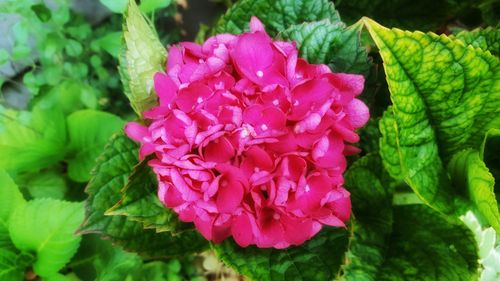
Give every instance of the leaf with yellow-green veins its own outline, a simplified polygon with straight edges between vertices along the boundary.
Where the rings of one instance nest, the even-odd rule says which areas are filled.
[[[479,148],[486,130],[500,125],[500,63],[498,59],[486,51],[469,46],[465,46],[462,42],[453,40],[443,35],[439,36],[432,33],[412,32],[386,28],[365,17],[364,22],[380,51],[393,104],[380,123],[382,135],[381,146],[381,154],[385,166],[393,176],[404,179],[426,204],[444,213],[455,213],[465,200],[455,194],[443,165],[449,161],[453,154],[466,148]]]
[[[475,29],[471,31],[463,31],[459,33],[454,36],[449,37],[459,40],[463,42],[467,45],[471,45],[474,47],[479,48],[486,51],[490,51],[494,55],[498,57],[500,54],[500,28],[488,27],[483,29],[481,28]]]
[[[453,186],[461,192],[465,193],[470,199],[474,207],[474,211],[480,215],[479,217],[482,218],[498,232],[500,232],[500,215],[497,202],[495,197],[494,188],[495,181],[479,154],[478,150],[468,149],[454,155],[448,166],[448,171],[451,176],[453,182]]]
[[[154,82],[153,78],[155,73],[163,70],[167,54],[156,33],[146,19],[141,13],[134,0],[130,0],[127,10],[124,15],[123,32],[125,46],[119,56],[120,65],[119,70],[125,93],[129,99],[132,107],[139,116],[142,116],[142,112],[157,104],[157,97],[154,91]]]

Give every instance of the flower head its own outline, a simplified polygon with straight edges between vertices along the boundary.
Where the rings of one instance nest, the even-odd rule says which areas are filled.
[[[346,155],[357,153],[359,149],[351,145],[360,139],[355,130],[363,126],[369,118],[368,108],[357,97],[363,89],[364,79],[359,75],[334,73],[325,65],[310,64],[299,57],[295,44],[291,42],[273,41],[266,33],[260,21],[253,16],[250,25],[250,32],[239,35],[222,34],[209,38],[202,46],[186,41],[170,48],[165,73],[157,73],[154,78],[154,87],[159,99],[159,105],[143,113],[149,125],[145,126],[134,122],[128,123],[125,130],[129,137],[141,143],[140,158],[151,155],[153,159],[148,162],[156,174],[159,183],[158,196],[165,206],[174,210],[183,222],[192,222],[204,237],[217,243],[231,236],[241,246],[252,245],[280,248],[301,244],[319,232],[323,225],[342,227],[349,218],[351,209],[349,192],[343,188],[343,173],[346,167]]]

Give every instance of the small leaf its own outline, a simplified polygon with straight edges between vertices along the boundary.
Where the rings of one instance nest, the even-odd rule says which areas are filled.
[[[102,151],[106,143],[113,133],[120,131],[123,127],[124,121],[117,116],[106,112],[91,110],[83,110],[72,113],[67,119],[70,143],[69,146],[74,155],[68,162],[68,174],[71,179],[80,182],[87,182],[90,178],[90,171],[95,164],[95,160]]]
[[[111,11],[115,13],[123,13],[125,10],[126,9],[128,0],[100,0],[101,3],[105,6]]]
[[[51,14],[49,8],[43,4],[37,4],[32,6],[31,5],[31,9],[42,22],[46,22],[50,20]]]
[[[125,47],[119,57],[120,63],[119,69],[122,82],[124,86],[125,93],[129,99],[132,107],[139,116],[146,110],[157,104],[157,97],[154,93],[153,88],[154,83],[153,77],[156,72],[164,70],[164,64],[167,54],[158,37],[139,10],[135,1],[129,1],[128,9],[124,16],[123,33],[125,43]]]
[[[130,220],[125,216],[106,216],[105,212],[116,204],[122,197],[121,192],[135,165],[138,161],[138,145],[123,135],[113,137],[99,158],[94,171],[94,175],[88,185],[86,191],[89,195],[87,206],[87,217],[79,232],[84,233],[98,233],[121,245],[127,250],[136,252],[148,257],[168,257],[182,255],[203,250],[209,245],[196,230],[192,229],[187,230],[178,235],[173,235],[168,232],[157,233],[152,229],[143,229],[142,223]]]
[[[385,166],[393,176],[404,179],[421,198],[425,203],[439,211],[450,214],[463,211],[464,198],[460,198],[452,188],[443,165],[448,162],[453,154],[465,148],[478,148],[487,129],[500,126],[500,61],[488,52],[468,47],[443,35],[439,36],[432,33],[410,32],[386,28],[365,17],[364,22],[379,49],[382,57],[393,104],[381,122],[382,139],[381,144],[381,153]]]
[[[115,58],[118,58],[120,50],[122,47],[122,32],[110,32],[105,35],[104,36],[99,38],[94,41],[97,46],[104,50],[108,53]]]
[[[271,248],[263,249],[252,246],[244,248],[240,247],[231,239],[227,239],[219,245],[213,245],[217,254],[225,263],[252,280],[266,281],[271,280],[300,280],[304,281],[321,280],[331,280],[336,276],[337,272],[340,267],[343,256],[347,246],[347,231],[342,229],[329,227],[323,227],[325,228],[310,240],[300,246],[296,246],[283,249],[275,249]]]
[[[36,199],[29,202],[22,208],[17,208],[11,217],[11,221],[9,227],[9,231],[13,242],[17,248],[23,251],[31,251],[36,253],[36,260],[33,266],[36,273],[43,277],[49,276],[59,271],[71,258],[76,253],[81,238],[74,234],[78,226],[82,223],[84,216],[83,204],[79,203],[74,203],[50,199]]]
[[[0,236],[0,252],[5,249],[5,251],[10,250],[14,251],[15,249],[14,245],[13,245],[8,232],[10,218],[15,209],[23,207],[26,203],[26,202],[18,188],[18,187],[8,174],[4,170],[0,169]]]
[[[159,9],[168,7],[171,3],[171,0],[142,0],[139,7],[142,13],[149,13]]]
[[[327,19],[333,22],[340,22],[340,18],[332,2],[324,0],[242,0],[234,4],[217,22],[214,28],[214,33],[230,33],[237,34],[247,30],[251,15],[257,16],[266,25],[266,31],[273,36],[295,24],[300,24],[304,22],[312,22]]]
[[[10,57],[10,55],[7,51],[7,50],[2,48],[1,50],[0,48],[0,65],[2,65],[8,62]]]
[[[481,159],[478,151],[468,149],[458,153],[453,157],[448,165],[448,171],[452,179],[453,184],[459,191],[467,194],[471,201],[473,206],[486,221],[490,225],[498,232],[500,232],[500,215],[497,202],[495,198],[494,187],[495,181],[485,164]]]

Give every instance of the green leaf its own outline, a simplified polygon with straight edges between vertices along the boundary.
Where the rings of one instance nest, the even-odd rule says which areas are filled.
[[[42,173],[32,174],[28,174],[24,183],[28,190],[30,195],[34,198],[44,198],[63,199],[66,192],[67,188],[66,182],[63,176],[59,173],[55,171],[45,171]]]
[[[42,22],[46,22],[50,20],[51,16],[51,11],[44,5],[46,4],[38,4],[31,6],[31,9]]]
[[[9,249],[14,251],[14,245],[13,245],[9,235],[8,230],[10,218],[15,209],[24,206],[26,202],[18,188],[18,187],[9,175],[4,170],[0,169],[0,236],[0,251]]]
[[[240,247],[231,239],[227,239],[219,245],[212,245],[217,254],[225,263],[252,280],[266,281],[271,280],[301,280],[305,281],[318,280],[332,280],[336,275],[341,264],[342,258],[346,249],[348,234],[346,230],[337,228],[324,227],[324,229],[311,239],[300,246],[296,246],[283,249],[277,249],[271,248],[263,249],[252,246],[244,248]]]
[[[2,65],[8,62],[9,58],[10,58],[10,54],[6,51],[8,50],[2,48],[1,50],[0,48],[0,65]]]
[[[157,104],[157,97],[154,93],[154,84],[153,77],[156,72],[164,70],[164,64],[167,54],[158,37],[139,10],[135,2],[131,0],[129,3],[128,9],[124,16],[123,33],[125,43],[125,47],[119,57],[120,61],[119,69],[122,82],[124,86],[125,93],[129,99],[134,110],[139,116],[146,110]]]
[[[149,13],[159,9],[168,7],[171,3],[171,0],[142,0],[139,7],[142,13]]]
[[[112,134],[119,131],[123,128],[124,122],[121,118],[110,113],[92,110],[83,110],[72,113],[67,119],[70,144],[70,149],[74,155],[68,162],[68,176],[72,179],[78,182],[87,182],[90,178],[90,171],[95,164],[95,160],[99,155]]]
[[[500,232],[500,215],[497,202],[495,198],[494,187],[495,181],[485,164],[481,159],[478,150],[467,149],[458,153],[453,157],[448,165],[448,171],[451,176],[454,186],[462,192],[467,194],[471,201],[473,206],[486,221],[490,225],[498,232]]]
[[[395,177],[404,179],[426,204],[444,213],[454,213],[462,204],[462,198],[456,197],[443,166],[456,152],[466,148],[478,148],[486,131],[490,128],[500,126],[500,64],[498,59],[487,52],[470,47],[466,47],[460,42],[454,41],[443,35],[439,36],[431,33],[407,32],[383,27],[371,20],[365,18],[364,22],[379,49],[382,57],[393,104],[381,122],[381,155],[388,170]]]
[[[73,57],[77,57],[82,54],[83,48],[82,44],[75,40],[71,39],[66,39],[65,42],[65,50],[68,55]]]
[[[7,109],[0,106],[0,156],[0,167],[10,171],[34,171],[51,165],[58,162],[64,157],[66,141],[66,127],[64,117],[60,109],[53,106],[39,104],[34,107],[32,112],[18,111]]]
[[[206,249],[207,243],[195,229],[187,230],[175,236],[168,232],[157,233],[152,229],[143,229],[142,223],[130,220],[125,216],[106,216],[105,212],[116,204],[122,197],[121,191],[125,185],[135,165],[138,161],[138,145],[123,135],[113,137],[99,158],[94,171],[94,175],[88,185],[86,191],[89,195],[87,202],[87,218],[79,232],[86,233],[98,233],[129,250],[137,252],[148,257],[166,257],[186,254]]]
[[[100,0],[101,3],[105,6],[111,11],[115,13],[123,13],[125,10],[126,9],[128,0]]]
[[[377,280],[376,276],[384,260],[387,240],[392,231],[393,216],[392,203],[393,188],[390,187],[390,177],[384,169],[380,157],[376,154],[368,154],[355,162],[345,174],[346,188],[351,192],[354,220],[351,220],[352,230],[348,250],[342,270],[343,274],[341,279],[357,281],[366,280]]]
[[[0,249],[0,281],[9,281],[24,280],[24,272],[27,265],[19,262],[18,255],[14,252],[1,248]]]
[[[118,58],[120,50],[122,47],[122,32],[110,32],[105,35],[104,36],[99,38],[94,41],[97,46],[104,50],[108,53],[115,58]]]
[[[422,205],[407,205],[394,207],[394,219],[393,232],[388,240],[389,242],[384,263],[379,268],[380,272],[376,280],[449,280],[460,281],[477,280],[478,272],[478,249],[472,232],[459,221],[451,221],[444,218],[438,213]]]
[[[332,22],[328,20],[304,23],[299,25],[293,25],[280,34],[287,40],[292,40],[296,42],[301,57],[306,59],[309,63],[324,64],[328,64],[333,71],[338,72],[346,72],[366,74],[369,66],[367,55],[365,48],[361,46],[360,39],[360,35],[362,24],[359,23],[348,28],[340,21]]]
[[[332,22],[340,22],[340,18],[333,4],[326,0],[242,0],[234,4],[217,22],[214,28],[214,33],[241,33],[248,29],[249,22],[252,15],[257,16],[265,24],[267,32],[272,36],[288,28],[292,25],[321,20],[328,19]]]
[[[29,202],[22,208],[17,208],[12,215],[9,230],[13,242],[17,248],[23,251],[31,251],[36,253],[36,260],[33,266],[35,272],[42,277],[47,277],[59,271],[71,258],[77,252],[81,237],[74,234],[79,225],[83,222],[84,212],[83,204],[79,203],[74,203],[52,199],[36,199]]]
[[[488,27],[484,29],[479,28],[471,31],[463,31],[455,35],[450,37],[458,40],[463,42],[467,45],[471,45],[476,48],[479,48],[485,51],[490,51],[494,55],[498,57],[500,54],[500,28]]]
[[[145,228],[153,228],[158,232],[179,230],[184,225],[188,225],[179,222],[175,213],[171,210],[166,208],[159,200],[156,193],[156,189],[158,185],[154,175],[145,160],[135,167],[122,191],[123,195],[122,199],[114,206],[110,209],[106,211],[106,215],[119,215],[126,216],[129,220],[141,222]]]

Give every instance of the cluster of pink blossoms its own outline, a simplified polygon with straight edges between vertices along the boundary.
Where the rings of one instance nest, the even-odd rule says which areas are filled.
[[[351,208],[349,192],[343,188],[343,173],[346,167],[346,156],[360,151],[350,144],[360,141],[355,129],[362,127],[369,118],[368,107],[356,97],[362,92],[364,80],[360,75],[332,73],[326,65],[313,65],[299,58],[296,46],[291,42],[274,41],[267,35],[261,22],[255,16],[250,23],[250,32],[239,35],[221,34],[210,38],[201,46],[187,41],[169,48],[166,73],[157,73],[154,78],[154,86],[159,99],[159,105],[143,113],[149,125],[145,126],[132,122],[127,124],[125,131],[129,137],[141,143],[140,158],[153,154],[153,159],[148,162],[156,174],[159,185],[158,196],[163,203],[177,213],[181,221],[192,222],[205,238],[218,243],[230,236],[241,246],[255,245],[259,247],[283,248],[301,244],[319,232],[323,225],[342,227],[349,218]]]

